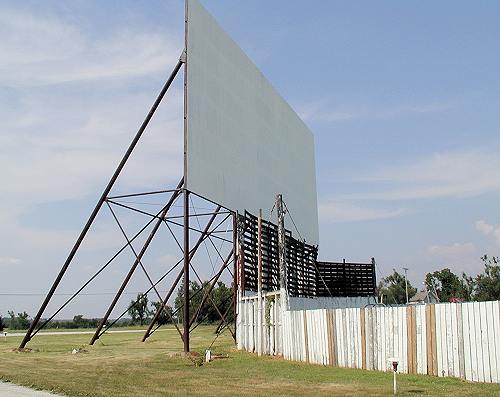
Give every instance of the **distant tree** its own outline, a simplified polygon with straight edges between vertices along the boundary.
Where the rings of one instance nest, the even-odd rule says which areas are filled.
[[[203,292],[199,291],[202,287],[199,283],[195,281],[191,281],[189,291],[190,301],[189,310],[190,308],[189,317],[191,319],[202,300]],[[177,317],[182,323],[184,315],[183,304],[183,300],[184,292],[183,285],[180,285],[177,292],[177,296],[175,299],[174,305],[177,312]]]
[[[460,298],[467,301],[471,301],[472,288],[471,281],[464,273],[461,279],[448,268],[446,268],[432,273],[427,273],[425,280],[425,283],[428,290],[437,294],[440,302],[448,302],[453,298]]]
[[[30,323],[29,316],[25,310],[24,312],[20,313],[18,313],[17,320],[18,318],[19,329],[26,329],[29,327]]]
[[[213,299],[222,314],[227,314],[226,321],[231,322],[234,320],[234,314],[233,310],[228,310],[232,305],[233,289],[232,287],[228,287],[222,282],[218,282],[216,287],[213,292]],[[217,313],[213,313],[216,315],[215,321],[219,321],[221,316]]]
[[[171,319],[173,315],[173,310],[171,306],[166,305],[164,309],[161,312],[158,318],[158,324],[160,325],[164,325],[170,323],[171,323]],[[151,302],[151,303],[153,310],[152,312],[156,314],[156,312],[160,309],[161,305],[161,302],[157,301],[159,302]]]
[[[85,328],[88,324],[88,320],[84,319],[83,316],[84,315],[75,315],[73,318],[73,327],[76,328]]]
[[[466,295],[470,298],[467,300],[474,300],[474,295],[476,287],[475,281],[473,277],[469,276],[464,273],[462,273],[462,279],[464,286],[466,290]]]
[[[486,255],[480,257],[485,266],[484,273],[478,275],[475,279],[475,283],[474,300],[480,301],[495,300],[500,300],[500,258],[494,256],[490,258]]]
[[[148,300],[147,295],[140,293],[137,296],[136,300],[132,300],[129,306],[130,306],[128,313],[131,317],[134,323],[138,323],[141,325],[143,325],[145,321],[151,313],[148,308]]]
[[[3,321],[3,319],[0,313],[0,331],[1,333],[4,329],[5,325]]]
[[[198,311],[197,316],[197,321],[201,321],[207,323],[219,322],[221,318],[220,314],[228,313],[226,320],[231,322],[234,317],[233,312],[228,310],[232,303],[232,288],[226,286],[223,282],[219,281],[215,287],[212,290],[204,305],[199,309],[203,297],[210,287],[210,283],[205,282],[201,285],[195,281],[190,283],[190,318],[193,318],[194,314]],[[178,315],[181,321],[183,317],[183,310],[181,308],[183,304],[183,285],[178,290],[178,294],[175,300],[175,307],[178,311]]]
[[[384,303],[391,304],[402,304],[406,303],[406,292],[405,277],[401,274],[394,270],[392,274],[382,279],[379,285],[378,290],[379,295],[384,295]],[[412,286],[408,279],[408,297],[411,298],[418,290]]]
[[[17,323],[16,319],[15,314],[11,309],[9,312],[8,310],[8,314],[10,318],[9,321],[9,329],[17,329]]]
[[[26,329],[29,327],[30,323],[29,316],[25,311],[21,313],[17,313],[17,317],[13,311],[8,311],[8,314],[10,318],[9,321],[9,328],[12,329]]]

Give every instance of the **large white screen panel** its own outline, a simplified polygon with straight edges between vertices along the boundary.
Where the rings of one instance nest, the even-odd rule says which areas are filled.
[[[318,244],[318,226],[313,135],[302,121],[231,38],[222,29],[197,0],[188,0],[187,62],[187,103],[186,172],[188,189],[234,210],[247,210],[255,214],[261,207],[268,218],[277,193],[281,193],[302,237],[312,244]],[[291,224],[286,224],[287,228],[295,232]]]

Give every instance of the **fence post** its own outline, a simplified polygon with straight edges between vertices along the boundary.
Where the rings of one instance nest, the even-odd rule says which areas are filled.
[[[413,374],[417,372],[416,369],[416,333],[416,314],[415,307],[410,306],[406,306],[407,328],[407,352],[408,368],[408,372]]]
[[[366,345],[366,338],[365,317],[365,309],[361,307],[360,312],[360,316],[361,338],[361,345],[362,365],[362,369],[366,369],[367,368]]]

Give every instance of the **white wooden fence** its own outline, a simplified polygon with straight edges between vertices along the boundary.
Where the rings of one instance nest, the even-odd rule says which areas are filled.
[[[327,365],[385,371],[389,369],[388,357],[397,357],[400,362],[398,372],[457,377],[471,381],[488,382],[500,382],[500,302],[449,303],[408,306],[302,310],[282,310],[279,293],[264,295],[261,311],[259,311],[256,297],[247,297],[239,300],[237,340],[239,348],[249,351],[259,351],[257,319],[259,312],[262,316],[262,344],[260,348],[262,354],[278,354],[287,359]]]

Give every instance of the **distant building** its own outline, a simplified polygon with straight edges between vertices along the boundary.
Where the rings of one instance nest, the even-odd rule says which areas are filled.
[[[439,300],[437,296],[433,292],[429,291],[420,291],[412,297],[409,301],[410,304],[434,303],[439,303]]]

